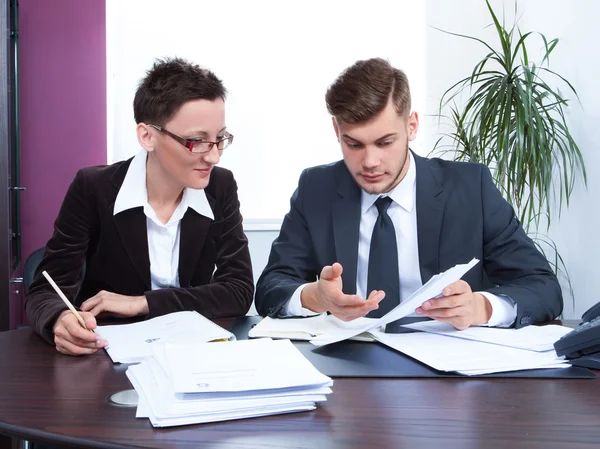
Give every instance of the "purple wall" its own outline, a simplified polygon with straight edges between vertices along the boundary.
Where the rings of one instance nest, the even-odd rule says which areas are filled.
[[[51,235],[54,221],[65,193],[77,170],[81,167],[106,163],[106,25],[105,0],[19,0],[19,61],[21,165],[21,185],[28,189],[22,194],[21,227],[23,260],[36,249],[44,245]]]

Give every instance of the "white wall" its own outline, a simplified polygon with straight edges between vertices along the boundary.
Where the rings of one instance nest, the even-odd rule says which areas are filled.
[[[597,206],[600,193],[600,155],[598,151],[598,126],[600,122],[600,88],[598,77],[600,70],[597,47],[600,37],[597,19],[600,15],[600,2],[589,0],[565,2],[554,0],[534,0],[525,18],[527,26],[533,29],[542,29],[561,39],[551,66],[572,82],[579,93],[581,105],[573,101],[569,114],[569,124],[584,157],[588,176],[587,191],[582,184],[577,186],[568,210],[562,212],[561,218],[553,223],[550,235],[557,243],[570,273],[574,294],[574,302],[570,295],[565,294],[565,317],[580,317],[584,311],[600,300],[593,281],[598,275],[597,254],[600,254],[600,213]]]
[[[304,0],[300,2],[273,0],[107,0],[108,162],[129,158],[139,150],[131,106],[137,84],[157,57],[181,56],[213,70],[223,81],[229,92],[227,104],[227,126],[235,137],[234,144],[224,152],[220,165],[232,169],[238,183],[242,214],[249,220],[271,220],[279,223],[288,208],[302,168],[339,160],[341,155],[324,101],[326,89],[341,71],[358,59],[379,56],[404,69],[412,80],[413,104],[420,110],[424,96],[424,3],[407,0],[370,0],[368,9],[362,0]]]
[[[278,230],[267,230],[269,229],[257,230],[255,226],[255,230],[247,230],[246,233],[248,239],[253,271],[254,281],[255,285],[263,270],[267,263],[272,242],[278,235]],[[257,314],[254,304],[253,304],[248,314],[253,315]]]
[[[579,318],[586,309],[600,300],[591,281],[598,275],[596,257],[600,252],[600,215],[596,205],[600,190],[600,155],[597,150],[597,128],[600,121],[600,85],[597,78],[600,68],[596,47],[600,37],[597,20],[600,15],[600,2],[593,0],[562,1],[556,0],[519,0],[518,6],[522,16],[521,31],[539,31],[549,39],[557,37],[561,40],[552,55],[550,68],[564,75],[577,89],[582,105],[572,101],[568,116],[569,126],[583,154],[588,172],[588,184],[587,191],[581,184],[576,187],[569,208],[553,221],[550,234],[557,244],[570,273],[575,299],[571,297],[562,279],[565,301],[564,318]],[[426,107],[429,113],[435,112],[441,94],[454,82],[469,74],[473,66],[484,55],[476,44],[446,35],[428,27],[426,54],[427,92]],[[426,21],[428,25],[452,31],[489,38],[494,30],[482,28],[491,22],[484,0],[462,0],[458,2],[449,2],[445,0],[427,0]],[[513,16],[513,0],[492,0],[492,6],[501,12],[503,4],[509,18]],[[425,137],[424,147],[430,148],[438,137],[433,133]]]
[[[288,210],[290,197],[302,167],[336,159],[339,154],[330,129],[323,98],[326,87],[343,68],[357,59],[375,56],[388,57],[392,63],[407,70],[415,97],[414,106],[421,114],[420,140],[413,149],[425,156],[438,138],[435,115],[441,94],[456,81],[467,75],[483,53],[477,44],[443,34],[432,27],[489,38],[494,35],[493,30],[484,28],[491,23],[484,0],[428,0],[420,2],[374,0],[367,3],[337,0],[328,2],[306,1],[291,10],[265,0],[208,2],[177,0],[169,2],[170,8],[152,8],[159,0],[143,1],[145,10],[155,10],[155,15],[143,21],[133,19],[142,0],[119,2],[107,0],[108,13],[121,29],[147,38],[128,43],[122,35],[109,41],[109,96],[116,99],[113,118],[109,117],[109,136],[113,136],[113,161],[126,157],[137,148],[132,134],[131,98],[137,82],[154,57],[176,53],[202,62],[222,77],[230,91],[228,124],[236,136],[235,153],[224,158],[223,165],[233,169],[238,179],[256,280],[264,267],[275,231],[265,231],[258,222],[278,222]],[[522,31],[534,30],[562,40],[553,54],[551,68],[566,76],[577,88],[583,106],[573,103],[569,111],[569,125],[584,155],[588,172],[588,187],[577,186],[570,206],[552,225],[550,235],[557,243],[569,269],[575,295],[574,303],[566,288],[564,318],[575,318],[599,300],[591,281],[597,275],[595,255],[600,254],[599,215],[595,200],[600,193],[600,155],[596,150],[594,129],[600,122],[600,87],[596,79],[600,69],[595,47],[600,36],[595,20],[600,16],[600,2],[593,0],[562,1],[556,0],[519,0]],[[181,26],[175,33],[177,46],[167,46],[165,23],[183,23],[170,13],[171,5],[186,4],[195,11],[186,15],[197,17],[204,27]],[[234,32],[231,26],[214,41],[209,36],[218,36],[205,23],[206,9],[192,5],[220,5],[233,16]],[[245,53],[236,55],[227,46],[232,66],[223,65],[221,56],[207,50],[216,45],[238,45]],[[272,81],[267,87],[252,89],[253,75],[257,70]],[[513,17],[513,0],[491,0],[496,10],[505,8],[509,19]],[[271,129],[252,130],[271,121],[277,125]],[[117,47],[122,51],[117,59],[110,57]],[[122,75],[125,81],[118,89],[115,83]],[[292,25],[287,21],[291,15],[298,19]],[[188,55],[185,43],[195,46]],[[289,26],[292,34],[282,39]],[[245,23],[253,24],[252,28],[240,28]],[[274,165],[261,166],[260,159]],[[255,186],[262,188],[262,193],[256,194]]]

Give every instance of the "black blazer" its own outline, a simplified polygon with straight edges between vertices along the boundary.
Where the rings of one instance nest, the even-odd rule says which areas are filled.
[[[79,171],[69,188],[54,226],[54,232],[46,247],[44,257],[39,266],[27,297],[26,306],[27,315],[36,332],[49,342],[53,342],[53,326],[58,315],[67,308],[42,275],[46,269],[68,298],[78,305],[102,290],[130,296],[146,295],[150,314],[139,319],[150,318],[176,311],[194,310],[209,318],[244,315],[251,305],[254,289],[251,263],[246,236],[243,231],[236,184],[231,172],[215,166],[205,192],[214,216],[214,221],[189,208],[181,221],[180,232],[179,279],[181,288],[151,290],[150,266],[145,214],[142,207],[127,210],[113,216],[114,204],[132,159],[107,166],[88,167]],[[85,276],[81,279],[84,260],[86,264]]]
[[[463,277],[475,292],[484,290],[497,295],[507,295],[517,303],[516,327],[552,320],[562,312],[563,302],[560,286],[547,261],[524,232],[512,209],[495,186],[488,168],[482,164],[453,162],[439,159],[427,159],[414,155],[416,166],[416,205],[419,259],[422,282],[426,282],[434,275],[459,263],[465,263],[476,257],[481,261]],[[301,175],[298,187],[291,199],[291,209],[285,217],[278,237],[273,243],[268,263],[257,284],[255,303],[260,315],[277,316],[299,286],[304,283],[315,281],[323,266],[338,262],[343,266],[343,291],[348,294],[356,294],[356,286],[359,231],[361,208],[361,192],[342,160],[332,164],[306,169]],[[484,273],[495,287],[484,289]]]

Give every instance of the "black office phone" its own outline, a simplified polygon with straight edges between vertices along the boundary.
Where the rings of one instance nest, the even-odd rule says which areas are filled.
[[[596,369],[600,369],[600,303],[598,303],[583,314],[580,325],[554,343],[554,347],[558,356],[565,356],[572,365]]]

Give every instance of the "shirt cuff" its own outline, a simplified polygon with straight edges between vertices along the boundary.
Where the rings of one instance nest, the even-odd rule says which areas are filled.
[[[513,299],[505,295],[500,296],[487,292],[477,292],[486,297],[489,301],[492,308],[492,314],[488,322],[481,326],[496,327],[510,327],[515,322],[517,314],[517,305]]]
[[[302,290],[309,284],[307,283],[298,287],[284,308],[281,309],[280,314],[281,317],[302,316],[304,317],[308,316],[319,315],[319,314],[309,309],[302,307],[301,296]]]

